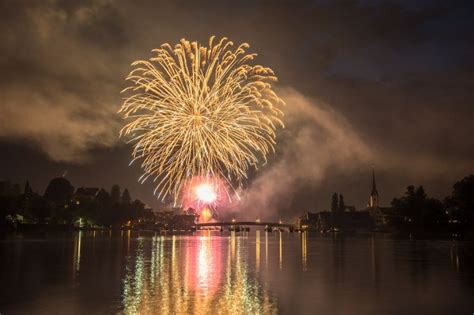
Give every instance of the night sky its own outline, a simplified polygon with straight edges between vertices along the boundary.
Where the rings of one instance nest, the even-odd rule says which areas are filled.
[[[121,92],[132,61],[151,57],[151,50],[166,42],[173,44],[184,38],[206,42],[210,35],[227,36],[236,43],[249,42],[252,51],[258,53],[257,63],[273,68],[279,78],[277,89],[287,104],[285,108],[287,128],[279,133],[277,151],[268,164],[252,174],[248,184],[247,202],[243,210],[275,217],[294,217],[306,211],[328,209],[332,192],[343,193],[347,205],[364,208],[371,188],[371,165],[375,164],[377,183],[382,205],[388,205],[393,197],[403,194],[408,184],[423,185],[430,196],[442,198],[450,193],[452,183],[473,172],[474,158],[474,2],[470,1],[300,1],[105,1],[0,1],[0,110],[0,178],[18,182],[29,180],[34,190],[42,193],[50,179],[65,174],[75,187],[86,186],[110,187],[115,183],[130,190],[132,197],[141,199],[152,207],[158,207],[151,184],[141,185],[136,182],[141,173],[138,166],[128,167],[131,147],[117,136],[123,121],[117,113],[122,101]]]

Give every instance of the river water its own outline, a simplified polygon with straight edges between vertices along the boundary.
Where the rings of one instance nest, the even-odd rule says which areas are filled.
[[[161,236],[150,233],[97,231],[54,234],[27,235],[19,233],[4,236],[0,241],[0,314],[284,314],[474,314],[474,242],[396,239],[381,235],[351,236],[326,236],[298,233],[253,231],[247,234],[202,231],[192,235]]]

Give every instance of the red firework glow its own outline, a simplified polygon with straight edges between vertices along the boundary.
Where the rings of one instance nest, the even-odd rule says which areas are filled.
[[[207,177],[193,177],[188,183],[184,189],[183,202],[185,209],[190,207],[196,210],[200,217],[200,222],[207,222],[216,217],[216,209],[218,205],[222,205],[226,198],[225,182],[217,178]]]

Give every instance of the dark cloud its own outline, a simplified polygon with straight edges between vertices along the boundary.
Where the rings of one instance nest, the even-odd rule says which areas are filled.
[[[0,62],[2,90],[1,94],[2,112],[0,119],[0,136],[9,141],[20,139],[27,141],[46,153],[52,160],[61,161],[80,162],[89,157],[88,152],[93,148],[113,145],[117,143],[118,119],[115,114],[116,110],[118,82],[112,76],[119,75],[116,67],[111,65],[110,51],[118,48],[125,40],[125,34],[109,17],[118,16],[108,2],[101,2],[72,6],[67,3],[52,2],[37,3],[7,2],[3,4],[7,18],[2,21],[2,49],[4,56]]]
[[[474,4],[470,1],[387,1],[365,0],[291,2],[287,1],[133,1],[1,1],[0,64],[0,138],[10,151],[24,152],[24,144],[44,154],[36,159],[37,164],[57,170],[88,161],[76,172],[101,174],[101,182],[119,181],[133,185],[139,171],[110,175],[124,167],[128,158],[117,137],[121,122],[116,113],[121,101],[120,90],[125,86],[124,79],[132,60],[150,57],[150,50],[165,42],[176,42],[183,37],[205,41],[209,35],[227,36],[236,42],[249,41],[253,50],[259,53],[258,62],[272,67],[278,75],[287,100],[288,119],[299,117],[295,110],[312,117],[300,125],[290,122],[282,137],[278,153],[269,166],[260,170],[249,185],[254,191],[292,191],[277,198],[261,193],[260,206],[269,208],[292,208],[296,211],[327,207],[331,191],[345,192],[347,203],[363,207],[370,180],[367,173],[371,163],[376,163],[380,178],[382,201],[387,203],[409,183],[426,184],[429,192],[441,197],[447,193],[453,181],[472,171],[474,156],[473,124]],[[138,196],[151,202],[150,187],[136,188]],[[11,171],[23,162],[10,160],[2,164]],[[105,171],[101,156],[114,155],[107,163],[115,166]],[[78,182],[94,184],[94,179],[72,174]],[[266,185],[281,177],[281,188]],[[296,156],[299,165],[295,170],[290,162]],[[31,177],[41,176],[32,172]]]

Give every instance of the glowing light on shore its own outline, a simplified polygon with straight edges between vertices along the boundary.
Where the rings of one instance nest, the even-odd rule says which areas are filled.
[[[207,208],[203,208],[200,212],[200,222],[206,223],[204,222],[209,222],[213,217],[212,211],[208,208],[206,207]]]
[[[225,38],[216,41],[211,36],[207,47],[200,44],[183,39],[173,47],[167,43],[153,50],[154,56],[148,60],[134,61],[132,70],[126,79],[132,84],[122,92],[129,94],[119,111],[127,121],[120,134],[128,137],[133,146],[132,161],[140,160],[143,173],[139,181],[143,183],[150,178],[156,183],[155,192],[160,199],[172,194],[175,201],[182,196],[183,188],[194,177],[222,178],[231,188],[241,184],[250,168],[266,162],[268,152],[274,152],[276,127],[283,126],[281,119],[283,114],[279,107],[284,103],[272,89],[272,85],[277,79],[271,68],[249,64],[256,57],[256,53],[246,53],[250,45],[243,43],[235,48],[233,42]]]

